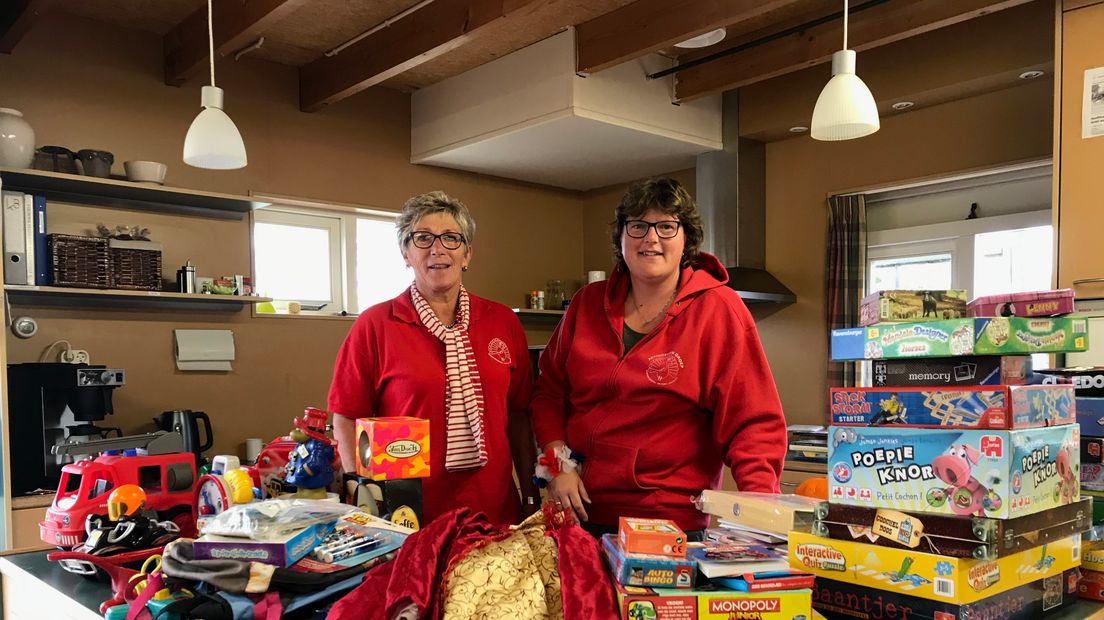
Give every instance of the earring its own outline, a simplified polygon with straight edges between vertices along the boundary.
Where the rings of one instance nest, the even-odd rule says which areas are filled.
[[[468,271],[468,266],[462,266],[462,272],[464,272]]]

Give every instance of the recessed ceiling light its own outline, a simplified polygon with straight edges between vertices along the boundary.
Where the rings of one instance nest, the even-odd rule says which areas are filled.
[[[789,132],[794,133],[805,133],[810,129],[806,126],[794,126],[789,128]]]
[[[675,44],[675,47],[691,49],[707,47],[718,43],[724,39],[726,35],[726,31],[723,27]]]
[[[900,102],[893,103],[891,107],[895,110],[901,111],[906,110],[914,106],[914,102],[910,101],[900,101]]]
[[[1044,75],[1044,71],[1034,70],[1026,71],[1017,76],[1021,79],[1034,79],[1040,77]]]

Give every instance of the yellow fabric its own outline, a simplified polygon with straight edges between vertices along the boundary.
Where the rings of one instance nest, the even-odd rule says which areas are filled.
[[[452,620],[486,620],[563,619],[563,612],[555,540],[544,535],[544,522],[541,512],[537,512],[515,528],[507,538],[487,544],[470,552],[453,567],[445,581],[442,600],[444,618]]]

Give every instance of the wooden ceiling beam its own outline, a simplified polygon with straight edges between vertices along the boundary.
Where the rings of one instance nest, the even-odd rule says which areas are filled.
[[[7,0],[4,7],[0,9],[0,53],[9,54],[31,28],[35,21],[49,9],[56,0]]]
[[[641,56],[670,47],[677,43],[722,27],[795,6],[814,4],[812,0],[639,0],[576,26],[577,68],[578,73],[593,73]]]
[[[223,0],[212,3],[215,57],[222,57],[245,47],[257,39],[274,24],[284,19],[307,2],[307,0]],[[202,72],[208,62],[208,18],[206,3],[168,32],[163,39],[165,83],[178,87],[188,79]]]
[[[527,13],[526,8],[543,0],[436,0],[372,33],[333,56],[324,56],[300,68],[300,109],[306,112],[313,112],[371,87],[444,54],[480,36],[487,26],[503,20],[518,19]]]
[[[676,102],[688,101],[750,84],[830,61],[833,53],[842,47],[842,20],[813,27],[805,31],[749,48],[719,59],[681,71],[676,74],[675,97]],[[1022,4],[1031,0],[909,0],[893,0],[852,15],[849,22],[848,48],[858,51],[867,50]],[[796,24],[779,24],[775,30],[779,31]],[[859,60],[859,74],[863,73],[861,54]]]

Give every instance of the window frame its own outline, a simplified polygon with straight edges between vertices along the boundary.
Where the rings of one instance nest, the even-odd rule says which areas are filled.
[[[253,316],[289,318],[355,318],[358,314],[351,310],[358,307],[357,290],[357,221],[364,219],[395,223],[400,215],[399,211],[338,203],[325,203],[284,196],[262,194],[251,192],[252,197],[270,202],[269,206],[251,212],[249,224],[250,240],[250,256],[252,271],[256,275],[255,227],[258,222],[267,222],[326,229],[330,231],[330,269],[332,302],[317,311],[301,310],[299,314],[277,314],[253,312]]]

